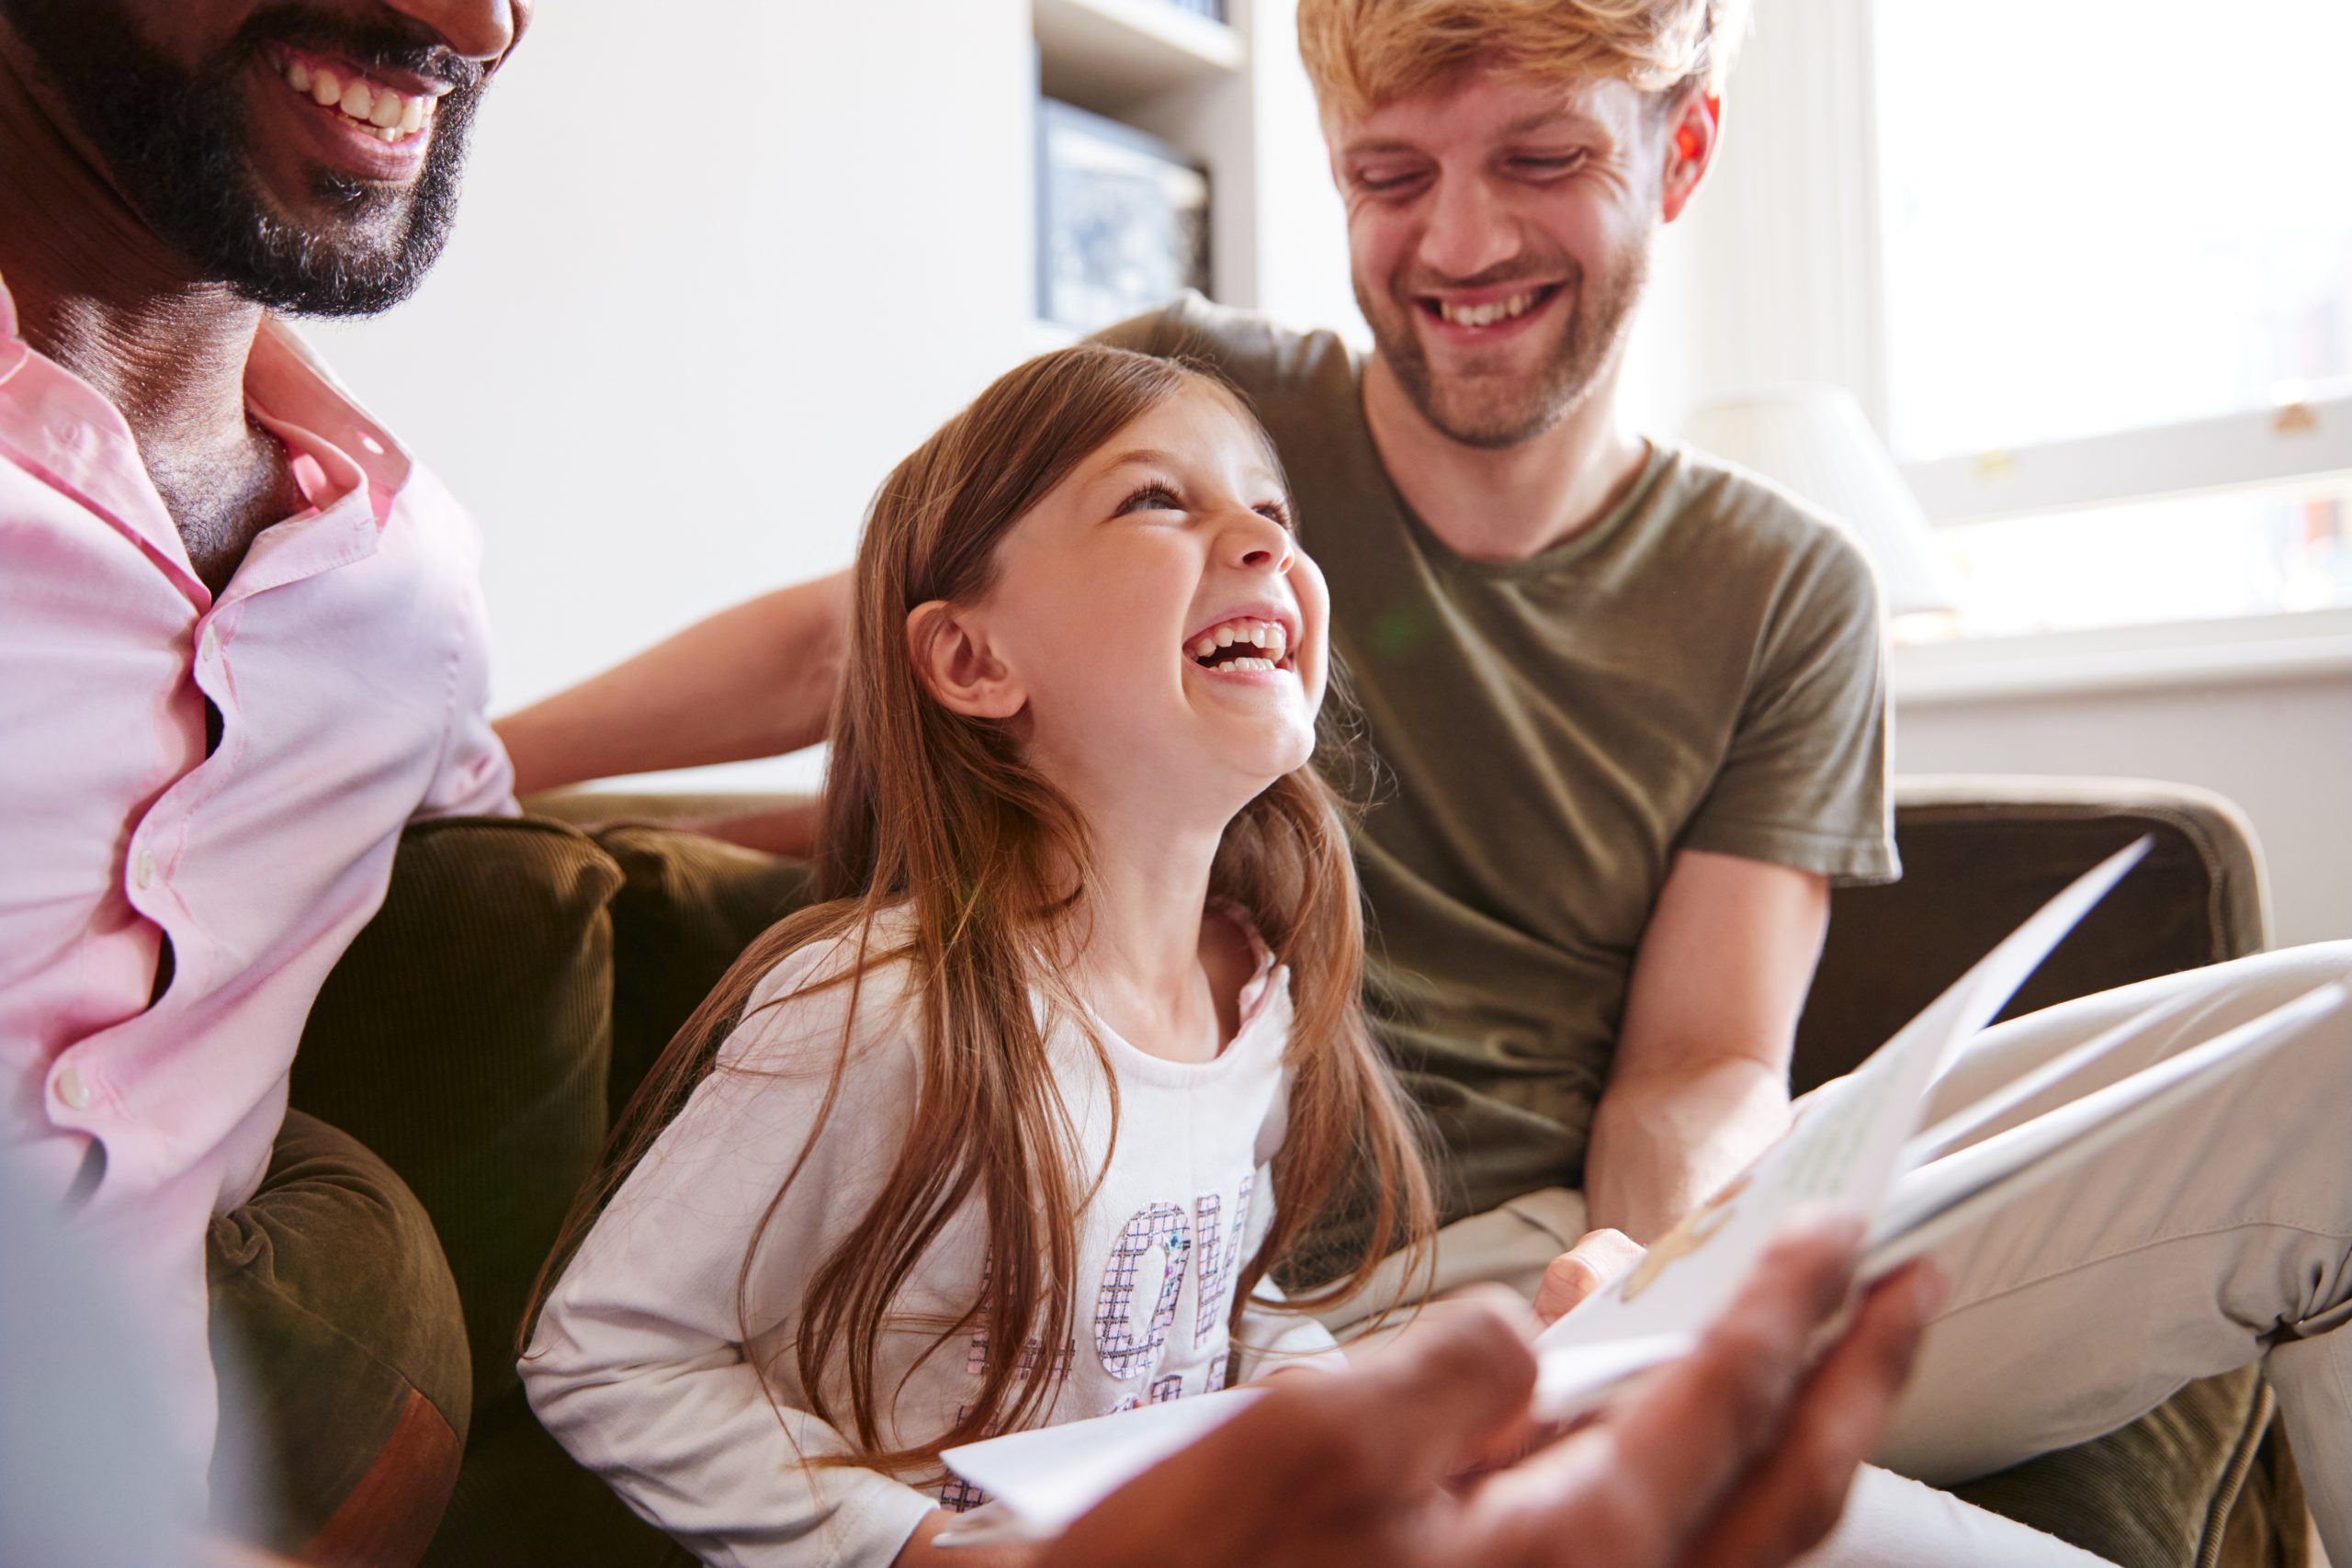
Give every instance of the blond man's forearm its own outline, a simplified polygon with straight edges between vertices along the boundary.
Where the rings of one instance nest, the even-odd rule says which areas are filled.
[[[843,573],[772,592],[709,617],[601,674],[497,720],[494,726],[514,761],[518,795],[594,779],[777,755],[814,743],[823,738],[842,660],[848,613],[848,575]]]
[[[1785,1071],[1747,1056],[1728,1056],[1685,1071],[1619,1077],[1611,1082],[1595,1114],[1584,1179],[1590,1226],[1615,1228],[1645,1245],[1654,1241],[1743,1168],[1786,1129],[1790,1111]]]

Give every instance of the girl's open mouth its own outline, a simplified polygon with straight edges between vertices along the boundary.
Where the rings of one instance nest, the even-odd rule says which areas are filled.
[[[1281,622],[1243,617],[1221,622],[1194,636],[1184,647],[1188,657],[1196,664],[1205,669],[1234,673],[1295,671],[1291,635]]]

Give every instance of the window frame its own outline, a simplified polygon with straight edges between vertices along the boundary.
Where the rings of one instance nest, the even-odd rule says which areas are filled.
[[[2335,384],[2274,405],[2052,441],[1897,462],[1932,526],[1942,526],[2267,487],[2314,486],[2352,479],[2352,389]],[[2195,621],[2156,622],[2092,630],[1964,638],[1897,649],[1906,700],[1957,700],[2039,690],[2149,686],[2301,675],[2352,666],[2352,607]],[[1804,141],[1844,138],[1859,154],[1824,159],[1818,165],[1838,186],[1834,197],[1860,220],[1841,225],[1831,243],[1844,252],[1830,264],[1858,284],[1847,303],[1846,334],[1868,346],[1849,369],[1873,422],[1883,434],[1890,427],[1892,373],[1881,133],[1882,59],[1875,34],[1878,8],[1906,0],[1828,0],[1826,28],[1844,36],[1838,54],[1860,67],[1858,90],[1841,96],[1846,112],[1824,116],[1818,99],[1809,106]]]

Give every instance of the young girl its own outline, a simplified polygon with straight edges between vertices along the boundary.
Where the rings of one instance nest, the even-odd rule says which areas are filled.
[[[1041,357],[1005,376],[899,467],[876,494],[859,552],[847,673],[833,731],[819,906],[766,932],[687,1024],[631,1109],[624,1155],[582,1212],[612,1194],[540,1307],[522,1372],[545,1427],[641,1512],[709,1562],[910,1563],[947,1555],[930,1538],[974,1496],[939,1465],[941,1450],[986,1436],[1187,1396],[1333,1350],[1303,1309],[1345,1300],[1385,1253],[1426,1237],[1431,1204],[1408,1121],[1362,1024],[1359,901],[1339,812],[1308,762],[1328,668],[1325,589],[1292,535],[1283,482],[1265,434],[1221,385],[1170,362],[1088,344]],[[1350,1272],[1318,1295],[1286,1303],[1267,1277],[1343,1191],[1369,1212],[1371,1239]]]

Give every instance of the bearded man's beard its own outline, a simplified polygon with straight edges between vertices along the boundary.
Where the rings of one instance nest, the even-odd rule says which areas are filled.
[[[1532,372],[1510,376],[1440,376],[1430,367],[1412,318],[1421,309],[1407,288],[1374,296],[1360,275],[1352,281],[1359,307],[1372,331],[1376,349],[1412,403],[1434,429],[1464,446],[1498,450],[1519,445],[1553,427],[1585,398],[1611,366],[1618,352],[1646,283],[1649,246],[1645,238],[1624,252],[1621,265],[1596,276],[1589,274],[1573,257],[1546,258],[1540,271],[1546,276],[1566,273],[1551,309],[1566,309],[1568,317],[1552,352]],[[1516,261],[1509,270],[1450,287],[1497,287],[1534,269]]]
[[[380,311],[413,293],[440,252],[455,217],[465,137],[488,73],[422,29],[318,14],[300,3],[266,6],[251,17],[227,43],[192,69],[177,63],[144,41],[124,0],[0,0],[0,14],[31,51],[44,79],[132,209],[206,281],[220,283],[254,303],[292,313],[353,317]],[[248,161],[247,106],[242,81],[264,40],[275,40],[455,84],[434,106],[432,128],[419,177],[404,188],[376,186],[325,169],[314,174],[309,195],[330,217],[315,231],[277,210]]]

